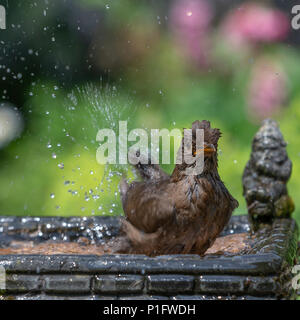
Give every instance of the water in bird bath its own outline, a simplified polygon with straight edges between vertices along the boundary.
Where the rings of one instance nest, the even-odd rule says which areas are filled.
[[[99,255],[117,253],[113,251],[113,242],[109,245],[97,244],[91,244],[87,238],[82,237],[76,242],[55,242],[35,243],[32,241],[12,241],[8,247],[0,248],[0,255],[15,254],[37,254],[52,255],[63,254],[86,255]],[[249,235],[243,232],[242,234],[230,235],[218,238],[212,247],[208,249],[205,255],[234,255],[243,253],[251,247]]]
[[[97,255],[117,253],[120,242],[124,241],[124,237],[119,231],[119,223],[118,218],[84,217],[82,218],[16,218],[9,220],[3,217],[0,221],[0,255],[13,254],[32,254],[53,255],[57,254],[92,255]],[[243,226],[244,230],[239,230],[233,229],[224,233],[217,239],[212,247],[207,250],[206,255],[233,255],[245,253],[250,249],[254,240]]]

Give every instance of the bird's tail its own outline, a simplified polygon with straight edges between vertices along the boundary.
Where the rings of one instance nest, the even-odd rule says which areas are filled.
[[[140,154],[140,150],[136,150],[136,157],[140,158],[138,163],[134,165],[141,177],[144,181],[153,180],[158,180],[165,179],[169,178],[169,175],[162,170],[158,164],[151,164],[151,160],[150,158]],[[131,163],[133,162],[132,160]]]

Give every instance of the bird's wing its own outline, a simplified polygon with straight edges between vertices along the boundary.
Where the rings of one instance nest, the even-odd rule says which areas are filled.
[[[137,170],[144,181],[152,181],[156,180],[157,181],[170,178],[170,177],[167,173],[162,170],[158,164],[152,164],[151,162],[151,158],[149,158],[150,151],[149,153],[148,151],[148,155],[141,154],[139,149],[137,150],[135,154],[129,154],[128,157],[130,163],[135,163],[136,159],[137,156],[138,160],[138,163],[134,165],[134,166]]]
[[[144,181],[154,180],[158,181],[164,179],[168,179],[170,176],[161,169],[159,165],[155,164],[145,164],[139,163],[135,166],[139,172],[140,175]]]
[[[156,232],[163,224],[170,223],[174,218],[174,204],[173,195],[170,191],[168,181],[161,181],[157,183],[134,182],[130,187],[126,195],[126,198],[123,205],[124,212],[127,218],[133,226],[142,231],[148,233]]]

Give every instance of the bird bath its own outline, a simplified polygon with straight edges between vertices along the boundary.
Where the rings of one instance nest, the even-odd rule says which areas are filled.
[[[291,285],[291,268],[296,263],[298,231],[296,222],[292,219],[276,219],[270,227],[260,230],[250,239],[248,216],[233,216],[221,236],[241,234],[248,244],[240,250],[226,250],[222,252],[211,252],[201,257],[197,255],[176,255],[149,257],[143,255],[109,254],[101,252],[101,245],[118,235],[120,226],[119,218],[110,217],[26,217],[7,217],[0,217],[0,265],[6,270],[6,290],[2,291],[1,299],[163,299],[175,300],[186,299],[287,299],[296,297]]]

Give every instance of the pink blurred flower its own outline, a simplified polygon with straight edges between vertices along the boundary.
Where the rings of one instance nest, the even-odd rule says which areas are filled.
[[[271,116],[275,113],[277,113],[284,104],[287,98],[287,78],[282,66],[278,63],[269,59],[262,58],[256,62],[253,68],[248,89],[248,110],[251,117],[255,120],[260,120]]]
[[[230,39],[233,43],[237,44],[250,41],[251,42],[273,42],[285,39],[289,31],[289,21],[287,16],[279,10],[268,7],[255,3],[246,3],[229,14],[225,19],[222,27],[224,35]]]
[[[170,15],[170,26],[175,38],[175,41],[181,50],[196,63],[202,66],[206,66],[208,63],[208,57],[210,49],[208,36],[209,28],[213,15],[211,7],[207,0],[176,0],[171,8]]]
[[[177,0],[172,7],[170,17],[172,26],[180,32],[194,32],[198,33],[206,30],[210,23],[212,18],[212,11],[210,6],[207,0]]]

